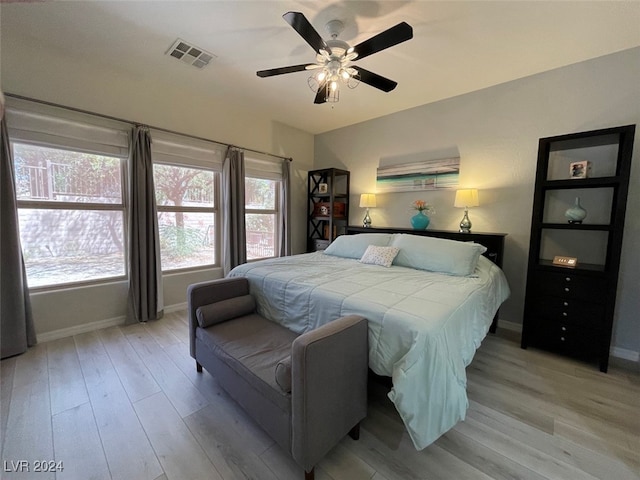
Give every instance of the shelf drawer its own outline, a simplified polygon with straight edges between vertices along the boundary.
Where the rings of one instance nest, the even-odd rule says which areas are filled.
[[[538,272],[534,275],[534,284],[531,291],[536,291],[539,295],[559,297],[563,299],[574,299],[585,300],[592,303],[601,303],[605,301],[605,284],[604,279],[578,275],[571,272],[564,273]]]
[[[598,329],[588,328],[565,323],[549,321],[539,321],[535,332],[533,335],[533,344],[554,351],[580,357],[590,357],[595,355],[598,351],[599,340]]]
[[[540,318],[546,319],[552,321],[570,323],[576,325],[586,324],[591,325],[600,325],[604,320],[604,304],[600,303],[587,302],[579,299],[550,296],[539,296],[532,299],[529,305],[534,314]]]

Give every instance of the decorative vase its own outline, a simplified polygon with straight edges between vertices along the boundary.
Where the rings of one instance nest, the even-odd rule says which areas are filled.
[[[413,229],[420,230],[425,230],[428,226],[430,222],[430,218],[422,211],[420,211],[411,218],[411,224]]]
[[[576,197],[575,200],[574,206],[566,210],[565,216],[570,224],[581,224],[588,212],[581,206],[580,201],[580,197]]]

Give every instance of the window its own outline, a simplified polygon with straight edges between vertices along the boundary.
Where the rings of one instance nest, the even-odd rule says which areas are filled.
[[[277,256],[278,234],[277,224],[278,212],[277,206],[278,202],[279,181],[267,179],[247,177],[245,181],[245,214],[246,230],[247,260],[252,260]]]
[[[216,196],[217,174],[211,170],[164,164],[154,164],[154,173],[161,251],[162,271],[217,265],[216,250],[217,231],[216,226],[217,207]]]
[[[125,212],[123,198],[123,176],[124,162],[122,158],[48,146],[44,146],[13,142],[20,235],[29,286],[40,287],[125,276]]]

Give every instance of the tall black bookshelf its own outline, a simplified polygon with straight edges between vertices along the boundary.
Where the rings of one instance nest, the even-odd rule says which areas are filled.
[[[311,252],[325,249],[337,236],[345,233],[349,215],[349,203],[350,171],[334,168],[308,171],[307,240],[307,251]]]
[[[540,139],[535,184],[521,348],[532,346],[587,360],[598,359],[600,371],[607,372],[614,313],[635,129],[635,125],[617,127],[545,138]],[[575,206],[579,204],[585,212],[576,211]]]

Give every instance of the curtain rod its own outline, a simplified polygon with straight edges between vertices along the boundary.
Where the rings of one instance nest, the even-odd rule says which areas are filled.
[[[179,135],[193,139],[199,140],[229,147],[239,148],[239,149],[286,160],[291,162],[294,160],[290,157],[286,157],[254,149],[239,146],[206,138],[180,132],[137,122],[132,121],[112,116],[73,107],[65,106],[50,102],[10,93],[4,92],[4,96],[37,103],[76,112],[95,116],[132,125],[144,125],[155,130],[167,133]]]

